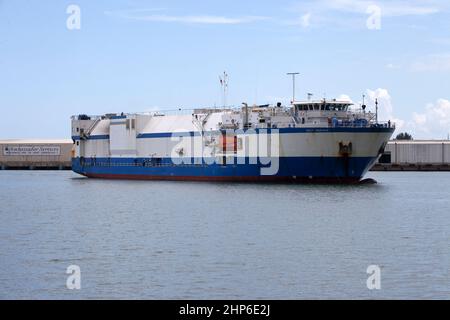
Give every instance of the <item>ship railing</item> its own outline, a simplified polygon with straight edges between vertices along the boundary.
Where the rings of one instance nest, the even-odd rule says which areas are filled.
[[[152,108],[149,110],[141,112],[127,113],[114,113],[103,115],[74,115],[70,118],[73,120],[87,120],[106,119],[113,115],[122,115],[126,116],[131,115],[139,115],[162,116],[187,115],[191,115],[197,113],[202,113],[211,114],[211,113],[228,111],[235,112],[242,112],[242,106],[238,106],[230,105],[232,106],[220,107],[191,108],[179,108],[169,109],[161,107],[162,108]],[[270,109],[273,115],[283,114],[290,114],[291,112],[289,107],[278,108],[268,105],[273,109]],[[258,107],[259,106],[249,106],[250,109]]]
[[[184,115],[188,115],[193,113],[194,109],[186,109],[181,108],[177,109],[170,109],[164,110],[166,109],[151,110],[142,112],[134,113],[133,114],[141,115],[160,116],[169,116]]]
[[[71,120],[93,120],[97,121],[108,118],[104,115],[88,115],[84,114],[82,115],[75,115],[71,116]]]
[[[240,112],[243,107],[230,106],[226,107],[216,107],[194,108],[190,108],[184,109],[185,108],[174,109],[162,109],[154,111],[149,111],[136,114],[155,115],[182,115],[205,114],[209,115],[213,113],[222,112]]]
[[[217,108],[211,107],[213,108],[190,108],[168,109],[164,109],[152,110],[136,113],[132,113],[135,114],[139,115],[162,116],[170,116],[193,115],[197,113],[208,114],[215,113],[213,112],[218,112],[238,110],[233,107],[221,108]]]
[[[333,122],[330,123],[330,127],[341,128],[395,128],[395,123],[390,121],[378,121],[378,122],[370,120],[364,119],[358,119],[352,120],[354,119],[350,120],[337,120]]]
[[[377,122],[371,123],[371,127],[386,128],[391,128],[395,129],[396,128],[396,124],[394,122],[388,121],[381,121]]]

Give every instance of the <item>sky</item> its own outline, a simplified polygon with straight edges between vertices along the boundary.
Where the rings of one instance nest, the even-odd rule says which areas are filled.
[[[288,103],[292,98],[292,79],[285,73],[298,71],[296,99],[306,99],[308,93],[313,93],[315,99],[328,98],[350,99],[358,106],[364,94],[369,110],[374,110],[374,100],[379,99],[381,120],[394,120],[397,124],[397,132],[404,131],[412,133],[415,139],[447,139],[450,132],[450,0],[391,0],[387,1],[347,0],[276,1],[260,0],[195,1],[53,0],[0,0],[0,138],[70,138],[70,116],[77,114],[95,114],[219,106],[223,103],[219,75],[226,71],[229,76],[227,103],[238,107],[242,102],[261,104],[281,102]]]

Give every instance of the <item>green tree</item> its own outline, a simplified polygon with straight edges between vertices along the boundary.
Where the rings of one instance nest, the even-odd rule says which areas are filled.
[[[402,133],[400,133],[396,136],[395,140],[413,140],[413,139],[412,135],[406,132]]]

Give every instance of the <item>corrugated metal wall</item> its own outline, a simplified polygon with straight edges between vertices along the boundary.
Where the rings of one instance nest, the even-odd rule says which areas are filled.
[[[391,163],[398,164],[450,164],[450,141],[421,141],[401,142],[391,141],[386,148],[386,152],[391,152]]]

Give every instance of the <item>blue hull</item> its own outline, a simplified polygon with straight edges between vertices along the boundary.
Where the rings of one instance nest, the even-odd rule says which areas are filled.
[[[281,157],[279,161],[278,170],[275,175],[261,175],[261,168],[268,167],[260,164],[251,164],[248,158],[244,164],[234,164],[230,163],[226,165],[216,164],[205,164],[198,160],[198,164],[194,164],[196,159],[187,159],[186,164],[173,164],[170,158],[159,159],[155,163],[155,159],[141,158],[87,158],[83,159],[77,158],[72,158],[72,167],[73,171],[82,175],[96,178],[158,180],[224,181],[242,181],[257,182],[261,181],[274,182],[287,182],[348,183],[358,182],[376,161],[377,157]]]

